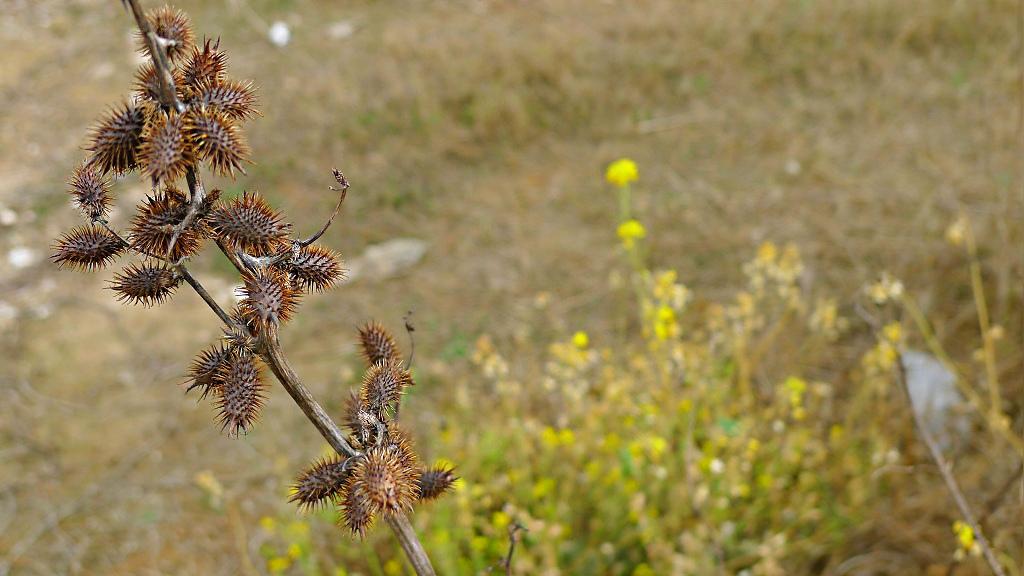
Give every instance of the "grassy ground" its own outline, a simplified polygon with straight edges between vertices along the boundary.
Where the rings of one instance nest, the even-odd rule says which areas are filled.
[[[345,211],[325,241],[350,257],[374,243],[409,235],[430,242],[426,259],[403,276],[380,282],[358,282],[310,301],[284,338],[294,364],[335,412],[358,371],[352,339],[355,324],[374,317],[397,327],[406,309],[418,316],[417,361],[427,380],[409,402],[421,435],[452,424],[471,431],[481,418],[513,425],[517,414],[467,414],[451,397],[482,378],[470,358],[480,335],[488,335],[524,381],[543,371],[548,343],[585,329],[595,342],[617,342],[632,304],[608,277],[623,267],[615,247],[616,197],[600,177],[609,160],[630,155],[642,168],[634,209],[649,230],[652,267],[672,269],[705,303],[726,299],[744,284],[741,266],[764,240],[799,245],[807,271],[803,286],[835,297],[853,325],[830,359],[794,357],[791,362],[842,386],[871,338],[852,306],[860,287],[888,270],[919,300],[953,358],[969,364],[978,344],[974,306],[963,255],[945,242],[943,232],[963,211],[977,230],[991,316],[1005,328],[999,367],[1014,428],[1021,430],[1022,331],[1021,71],[1017,6],[1009,1],[719,2],[503,2],[345,2],[232,0],[184,3],[201,33],[221,36],[236,75],[257,81],[263,114],[248,131],[257,164],[227,189],[259,189],[304,228],[314,230],[330,206],[330,168],[339,166],[354,183]],[[62,183],[81,156],[85,132],[103,108],[124,93],[134,70],[130,20],[114,0],[8,2],[0,29],[4,52],[0,59],[0,202],[18,221],[0,228],[1,252],[27,246],[41,257],[27,268],[0,262],[4,323],[0,441],[3,500],[0,548],[17,573],[224,574],[265,570],[258,519],[294,515],[281,501],[292,473],[320,451],[320,442],[280,391],[275,388],[261,425],[240,442],[217,434],[207,403],[196,405],[175,387],[192,354],[218,334],[212,316],[188,293],[154,311],[122,308],[102,289],[106,275],[59,273],[44,260],[49,240],[74,223]],[[833,570],[845,559],[876,553],[898,574],[946,565],[955,547],[948,528],[955,515],[935,475],[923,471],[917,492],[898,492],[907,500],[878,502],[825,556]],[[1014,467],[1012,451],[978,432],[986,446],[969,454],[970,500],[983,503]],[[358,570],[376,571],[375,549],[390,554],[386,538],[334,552]],[[224,296],[233,282],[224,263],[208,256],[196,264],[207,282]],[[118,184],[119,222],[147,188],[133,177]],[[267,42],[266,27],[278,19],[291,25],[293,41],[283,49]],[[338,533],[324,523],[313,523],[311,541],[327,551]],[[1021,497],[1011,496],[996,519],[1007,526],[1020,517]],[[1019,529],[1000,541],[1019,563]],[[545,404],[546,391],[529,387],[533,404]],[[352,24],[352,36],[337,37],[338,23]],[[427,454],[440,457],[439,444],[424,439]]]

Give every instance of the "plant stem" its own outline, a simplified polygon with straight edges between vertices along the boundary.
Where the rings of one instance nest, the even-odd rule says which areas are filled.
[[[360,456],[360,451],[355,450],[347,440],[343,432],[315,399],[302,382],[285,357],[276,337],[267,337],[260,355],[267,363],[271,370],[306,416],[314,425],[320,433],[338,453],[347,457]]]
[[[385,520],[398,539],[401,546],[412,566],[418,576],[435,576],[435,572],[426,553],[406,515],[400,513],[394,515],[384,514]]]
[[[183,278],[196,292],[218,316],[228,326],[234,325],[231,319],[227,314],[217,303],[199,281],[194,278],[183,265],[176,265],[177,271]]]
[[[908,401],[908,405],[913,416],[915,425],[918,435],[926,446],[942,477],[962,517],[972,530],[985,559],[993,573],[997,576],[1005,576],[1005,572],[995,555],[960,487],[952,471],[952,466],[943,456],[940,448],[928,429],[919,411],[914,408],[910,393],[904,362],[902,354],[898,354],[897,360],[899,381]]]

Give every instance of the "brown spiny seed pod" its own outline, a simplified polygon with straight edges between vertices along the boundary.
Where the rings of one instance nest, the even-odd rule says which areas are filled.
[[[318,245],[310,245],[301,248],[296,256],[292,257],[286,268],[294,285],[307,292],[321,292],[333,286],[345,273],[339,256],[329,249]]]
[[[110,288],[116,292],[118,301],[133,304],[138,304],[148,307],[159,304],[169,298],[182,281],[182,277],[172,269],[164,265],[154,265],[145,263],[140,265],[130,264],[117,274],[111,282]]]
[[[351,390],[346,398],[342,422],[343,425],[352,435],[359,436],[362,430],[363,425],[359,417],[359,412],[361,408],[361,402],[358,394]]]
[[[392,408],[400,401],[405,388],[411,384],[412,380],[409,371],[403,368],[399,361],[389,360],[372,365],[365,373],[360,394],[360,399],[363,409],[369,411],[382,421],[386,420],[386,417]]]
[[[97,220],[103,218],[108,212],[111,201],[109,193],[110,189],[109,181],[103,177],[88,165],[80,165],[74,172],[69,182],[71,194],[77,207],[81,210],[84,215],[91,220]]]
[[[221,369],[219,377],[221,385],[217,390],[217,406],[223,430],[227,430],[230,436],[236,436],[247,431],[258,418],[265,399],[261,371],[252,354],[241,353],[233,354],[229,360]]]
[[[237,247],[251,254],[262,255],[273,253],[285,243],[291,230],[290,224],[284,222],[281,214],[275,211],[256,193],[245,192],[241,198],[237,198],[226,204],[218,206],[212,211],[209,221],[217,235],[226,239]]]
[[[213,171],[222,175],[232,176],[236,170],[244,173],[241,163],[246,162],[251,151],[241,131],[230,117],[214,109],[205,109],[201,108],[186,114],[184,126],[185,133],[199,159],[207,161]]]
[[[377,510],[373,502],[369,499],[357,481],[354,473],[349,475],[337,504],[339,515],[340,524],[360,538],[364,537],[366,532],[372,524]]]
[[[136,72],[133,90],[136,95],[141,101],[159,104],[161,99],[161,82],[155,67],[152,63],[145,63]],[[174,69],[172,76],[177,91],[181,96],[182,78],[180,72]]]
[[[173,261],[195,254],[199,250],[201,241],[208,233],[203,220],[197,219],[189,228],[182,231],[175,244],[171,254],[166,253],[173,235],[175,227],[182,222],[189,208],[189,201],[183,192],[172,187],[167,187],[155,194],[150,196],[140,205],[136,214],[133,218],[130,233],[130,242],[134,248],[146,254],[167,258]]]
[[[370,366],[386,361],[397,361],[400,357],[396,343],[390,332],[381,324],[377,322],[370,322],[359,328],[359,337],[362,355]]]
[[[145,124],[145,115],[142,108],[130,103],[125,103],[120,106],[112,108],[93,130],[90,138],[91,142],[87,148],[93,155],[87,163],[104,174],[108,172],[121,173],[134,169],[137,165],[137,155]]]
[[[418,494],[418,498],[425,501],[436,499],[443,495],[451,489],[454,483],[458,478],[454,473],[454,469],[445,465],[441,465],[426,469],[421,471],[417,482]]]
[[[185,134],[183,117],[172,110],[164,114],[156,114],[149,123],[143,136],[144,140],[139,150],[139,162],[154,183],[163,182],[167,183],[181,177],[194,163],[194,153],[191,143]]]
[[[382,444],[384,447],[395,455],[398,461],[402,466],[403,473],[410,477],[410,481],[414,481],[417,476],[420,465],[419,459],[415,452],[411,435],[395,421],[392,420],[386,423],[387,437],[387,441]]]
[[[200,399],[204,398],[211,392],[221,387],[222,383],[222,376],[227,365],[234,353],[231,348],[219,342],[200,352],[193,360],[188,371],[186,383],[187,384],[186,393],[190,392],[194,389],[200,389]]]
[[[245,351],[254,349],[256,343],[254,339],[255,335],[259,333],[259,326],[254,322],[252,318],[247,318],[242,304],[237,304],[228,315],[234,324],[231,326],[225,326],[223,329],[224,338],[228,344],[229,348],[238,351]],[[236,295],[241,296],[238,289],[236,289]]]
[[[323,504],[330,499],[334,499],[344,488],[346,479],[351,471],[347,459],[336,457],[318,459],[306,470],[299,475],[292,487],[292,494],[288,501],[296,502],[300,508],[309,510]]]
[[[90,271],[106,266],[127,247],[121,240],[104,228],[94,225],[90,225],[75,228],[63,235],[53,248],[52,261],[60,267],[68,267]]]
[[[240,303],[242,314],[246,321],[264,328],[286,322],[290,319],[298,304],[300,293],[290,286],[286,275],[279,270],[268,268],[243,276],[242,293],[245,297]]]
[[[182,79],[185,86],[193,92],[200,92],[205,88],[223,82],[227,63],[227,54],[219,49],[219,39],[215,41],[208,38],[204,40],[202,50],[197,46],[193,47],[192,52],[182,71]]]
[[[396,514],[410,509],[418,494],[415,477],[408,472],[393,451],[374,448],[367,452],[364,459],[354,472],[355,483],[372,503],[373,507],[389,514]]]
[[[217,110],[231,118],[239,120],[246,120],[257,114],[256,105],[256,91],[254,85],[246,81],[226,80],[222,82],[203,87],[195,93],[189,105]]]
[[[190,20],[186,13],[168,6],[164,6],[151,11],[146,15],[153,32],[159,37],[166,41],[166,54],[173,62],[188,54],[193,45],[194,38]],[[140,32],[135,32],[140,52],[151,57],[148,44]]]

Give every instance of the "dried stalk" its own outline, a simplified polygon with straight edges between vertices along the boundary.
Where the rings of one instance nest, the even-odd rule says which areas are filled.
[[[920,413],[914,409],[911,397],[903,358],[900,354],[897,359],[899,380],[914,419],[917,434],[926,446],[942,477],[962,517],[972,530],[983,555],[993,574],[997,576],[1005,576],[1005,572],[995,555],[959,485],[952,471],[952,465],[945,459],[937,442],[930,432]]]

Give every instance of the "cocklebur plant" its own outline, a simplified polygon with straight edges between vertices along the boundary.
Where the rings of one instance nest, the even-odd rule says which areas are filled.
[[[449,467],[426,469],[420,465],[410,437],[396,420],[404,390],[414,384],[409,362],[403,360],[393,337],[381,324],[367,324],[358,333],[368,366],[359,393],[351,396],[342,427],[336,424],[309,392],[284,356],[278,336],[279,327],[295,315],[304,295],[328,290],[345,274],[339,254],[317,243],[338,213],[350,186],[345,176],[335,169],[337,205],[319,231],[305,239],[294,235],[294,226],[254,191],[223,201],[220,190],[205,190],[200,171],[203,166],[212,173],[233,178],[244,171],[251,152],[241,125],[257,115],[255,85],[227,77],[227,54],[216,39],[197,41],[187,14],[166,6],[144,14],[137,0],[123,0],[138,25],[139,50],[151,60],[139,68],[130,96],[110,109],[93,130],[87,148],[88,158],[75,169],[69,181],[71,199],[89,223],[65,233],[54,245],[52,259],[59,267],[95,272],[125,255],[137,257],[112,278],[110,288],[123,303],[152,307],[169,299],[184,282],[190,286],[221,319],[223,336],[196,356],[188,370],[186,391],[214,401],[221,430],[237,438],[257,423],[269,392],[263,370],[268,367],[337,454],[316,463],[299,475],[291,494],[301,509],[332,503],[337,506],[343,526],[359,537],[380,517],[392,528],[417,574],[435,574],[430,562],[406,516],[415,503],[441,497],[457,478]],[[211,242],[228,258],[241,276],[240,302],[226,312],[188,270],[188,261]],[[107,220],[112,202],[111,176],[121,177],[136,171],[152,186],[152,192],[139,205],[123,236]]]

